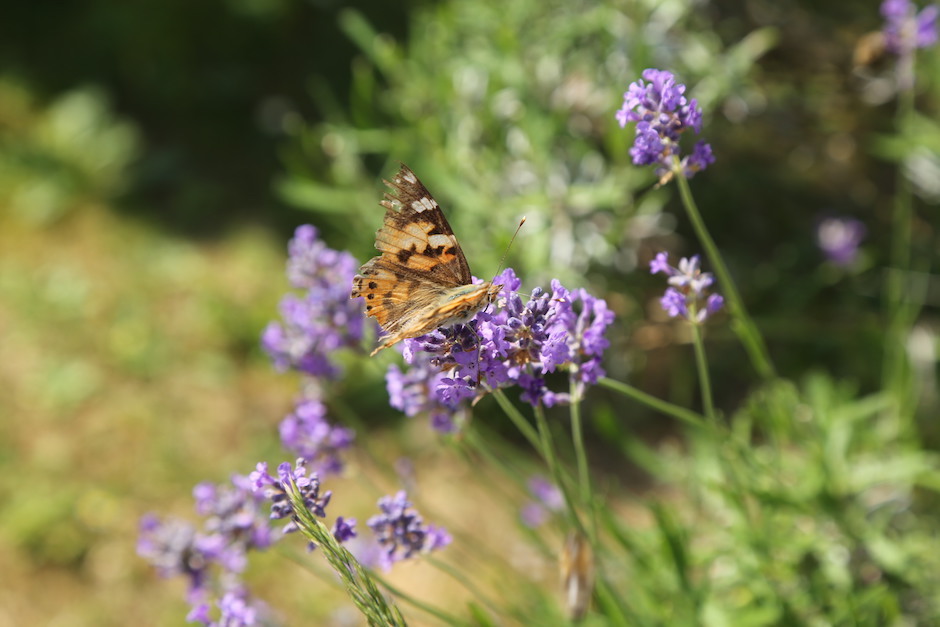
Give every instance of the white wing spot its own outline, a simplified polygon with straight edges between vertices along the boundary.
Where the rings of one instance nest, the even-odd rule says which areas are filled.
[[[411,206],[414,211],[420,213],[427,210],[432,210],[437,207],[437,203],[432,199],[428,197],[422,197],[422,198],[411,203]]]
[[[431,248],[448,247],[452,244],[452,240],[451,236],[440,234],[428,236],[428,243]]]
[[[417,179],[413,173],[411,172],[406,172],[403,176],[404,179],[410,183],[415,184],[417,184]]]

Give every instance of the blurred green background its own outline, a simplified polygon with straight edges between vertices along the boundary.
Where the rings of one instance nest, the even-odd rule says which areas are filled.
[[[285,244],[296,224],[314,222],[330,245],[367,259],[380,218],[381,180],[407,162],[442,203],[477,276],[491,276],[521,215],[529,219],[508,257],[527,290],[555,278],[605,297],[618,316],[607,364],[610,375],[681,404],[697,404],[688,339],[656,310],[661,284],[644,270],[650,257],[661,248],[685,255],[699,252],[671,188],[653,189],[652,173],[632,167],[627,152],[633,137],[613,122],[624,89],[646,66],[673,70],[705,109],[704,134],[719,161],[691,183],[698,202],[784,377],[827,371],[861,394],[878,389],[882,346],[880,306],[895,169],[905,167],[919,198],[914,254],[933,258],[940,161],[937,54],[922,57],[918,108],[925,113],[913,128],[894,129],[889,66],[852,67],[857,39],[880,26],[876,2],[570,2],[537,0],[397,3],[282,0],[148,0],[132,3],[67,0],[6,6],[0,32],[0,625],[53,625],[181,624],[185,611],[180,583],[163,583],[133,554],[137,519],[148,510],[189,515],[191,485],[249,471],[258,459],[280,460],[276,426],[297,393],[297,379],[274,373],[257,342],[284,289]],[[376,430],[358,437],[373,442],[354,467],[364,475],[415,449],[416,428],[387,407],[380,365],[370,365],[346,402]],[[731,413],[758,384],[732,334],[717,323],[708,336],[719,403]],[[869,231],[859,261],[847,269],[827,263],[816,246],[815,227],[824,215],[849,215],[865,222]],[[312,592],[308,581],[261,589],[298,609],[285,623],[349,619],[332,613],[343,597]],[[649,487],[635,465],[592,430],[598,468],[625,500]],[[676,436],[674,424],[639,408],[615,414],[619,426],[655,446]],[[930,452],[937,446],[936,394],[922,401],[919,446]],[[479,495],[464,459],[430,456]],[[926,346],[935,346],[933,300],[918,323]],[[482,404],[482,424],[508,432],[490,404]],[[918,376],[932,390],[937,360],[929,354]],[[592,398],[598,415],[610,416],[611,402],[600,391]],[[346,502],[372,504],[378,493],[364,493]],[[262,575],[284,568],[265,558]]]

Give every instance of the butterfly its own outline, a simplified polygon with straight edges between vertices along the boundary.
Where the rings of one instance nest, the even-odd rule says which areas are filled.
[[[363,264],[354,279],[350,298],[365,298],[367,316],[374,317],[383,330],[381,342],[372,355],[404,339],[420,336],[439,328],[469,321],[480,310],[495,300],[503,286],[489,282],[473,284],[469,265],[454,234],[438,204],[410,168],[403,164],[391,181],[383,181],[389,188],[380,204],[386,209],[383,226],[377,231],[375,246],[382,253]]]

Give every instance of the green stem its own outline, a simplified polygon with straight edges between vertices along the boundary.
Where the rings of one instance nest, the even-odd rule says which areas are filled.
[[[898,405],[899,416],[912,415],[913,405],[910,371],[905,349],[907,336],[917,311],[911,301],[911,295],[906,293],[906,284],[911,274],[911,253],[913,216],[911,184],[900,163],[896,173],[896,186],[892,218],[891,265],[886,278],[885,307],[887,319],[887,330],[885,337],[883,376],[883,384],[894,396]],[[911,83],[913,79],[902,82],[898,95],[898,104],[895,123],[899,133],[908,128],[910,119],[914,112],[914,94]],[[909,73],[913,76],[913,68],[908,68]]]
[[[578,473],[578,482],[580,498],[583,506],[588,507],[592,500],[591,493],[591,484],[586,449],[583,436],[583,427],[580,408],[580,396],[576,382],[573,378],[570,383],[570,393],[571,399],[569,407],[569,412],[571,421],[572,437]]]
[[[430,604],[415,598],[396,587],[391,584],[381,576],[372,572],[372,577],[379,585],[390,593],[399,600],[420,610],[432,616],[449,625],[460,626],[466,624],[461,620]]]
[[[673,417],[685,423],[698,428],[707,430],[713,428],[702,415],[680,406],[658,398],[627,384],[603,376],[598,381],[600,385],[629,397],[659,412]]]
[[[716,417],[713,402],[710,378],[703,340],[701,326],[693,321],[691,324],[696,365],[700,382],[702,401],[706,417],[714,425],[716,421]]]
[[[675,176],[682,201],[694,229],[717,277],[720,288],[725,297],[733,321],[732,328],[739,337],[755,369],[762,378],[769,379],[775,377],[775,369],[767,351],[763,338],[747,311],[720,253],[706,227],[692,195],[688,181],[679,170]]]
[[[541,451],[541,441],[537,432],[506,396],[502,390],[497,389],[492,392],[494,398],[522,435],[526,438],[536,451]]]
[[[575,514],[574,501],[570,495],[569,481],[564,477],[554,449],[553,442],[543,410],[538,405],[534,409],[538,430],[534,430],[514,405],[509,400],[502,389],[493,390],[493,395],[501,407],[536,450],[547,464],[553,481],[563,493],[570,514],[573,518],[578,529],[583,531],[583,527]]]
[[[343,583],[344,587],[356,606],[363,614],[369,625],[406,626],[405,621],[396,605],[381,593],[369,571],[365,569],[347,549],[338,542],[328,528],[308,510],[296,485],[292,481],[285,487],[293,512],[293,519],[297,524],[300,531],[306,538],[315,543],[326,560]]]
[[[597,505],[594,498],[586,447],[584,442],[582,417],[580,402],[581,395],[577,381],[571,377],[569,387],[571,400],[569,407],[572,435],[572,441],[575,453],[578,472],[578,482],[580,501],[584,511],[590,513],[590,533],[588,537],[596,556],[600,547],[596,544],[597,536],[597,518],[596,509]]]
[[[475,601],[479,602],[499,617],[503,612],[495,602],[490,599],[465,576],[462,571],[442,561],[429,556],[424,556],[426,561],[447,574],[466,588],[471,594]]]
[[[592,540],[593,546],[593,536],[589,535],[577,513],[577,509],[571,491],[569,477],[564,475],[555,450],[553,440],[544,410],[541,406],[534,406],[534,412],[536,422],[541,439],[543,454],[548,464],[553,481],[561,491],[567,506],[567,511],[571,524],[581,533]]]

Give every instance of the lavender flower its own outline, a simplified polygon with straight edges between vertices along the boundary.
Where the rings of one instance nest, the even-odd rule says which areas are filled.
[[[344,543],[358,535],[355,529],[357,522],[356,518],[346,518],[339,516],[335,521],[331,532],[338,542]]]
[[[938,41],[937,19],[940,9],[936,4],[929,5],[918,13],[914,4],[908,0],[885,0],[881,5],[880,11],[886,22],[883,31],[885,39],[885,48],[890,52],[900,56],[912,53],[914,49],[930,47]]]
[[[262,336],[262,345],[279,369],[292,368],[311,375],[331,378],[337,376],[338,368],[330,359],[331,354],[340,348],[359,346],[363,333],[364,317],[359,306],[348,298],[348,287],[359,265],[349,253],[332,250],[319,240],[316,228],[310,225],[298,227],[289,245],[288,276],[293,287],[303,290],[301,295],[289,294],[280,303],[282,321],[269,323]]]
[[[571,401],[568,392],[556,393],[547,387],[545,376],[557,370],[565,368],[579,392],[586,385],[595,383],[604,373],[600,363],[608,344],[604,333],[614,317],[603,300],[595,298],[582,289],[570,292],[555,280],[550,294],[537,287],[526,302],[516,293],[521,283],[512,270],[507,268],[495,281],[503,286],[494,313],[481,312],[466,325],[458,325],[405,341],[403,355],[413,368],[404,374],[394,367],[386,376],[393,405],[411,414],[427,410],[439,416],[438,420],[446,426],[445,417],[463,411],[468,402],[494,388],[516,386],[522,389],[521,398],[529,403],[550,406]]]
[[[189,580],[188,599],[193,608],[190,614],[194,620],[216,625],[209,618],[209,604],[213,596],[240,587],[240,575],[247,563],[247,553],[251,550],[264,550],[272,544],[273,540],[268,521],[261,511],[262,498],[254,493],[247,478],[235,475],[230,485],[198,484],[194,490],[197,512],[205,518],[201,529],[190,523],[174,519],[162,521],[153,515],[144,516],[141,521],[137,550],[139,554],[151,563],[163,578],[182,574]],[[242,624],[235,621],[223,624]]]
[[[319,398],[301,398],[290,415],[285,417],[279,427],[282,444],[286,449],[307,460],[320,475],[339,474],[343,468],[341,453],[352,445],[355,435],[352,429],[332,425],[326,420],[326,405]]]
[[[707,290],[715,281],[710,273],[701,272],[699,255],[688,258],[681,258],[677,268],[669,265],[667,252],[659,252],[650,263],[651,274],[664,273],[668,275],[668,287],[660,301],[663,308],[670,317],[680,317],[697,324],[703,323],[708,317],[721,309],[725,301],[719,293],[708,294]]]
[[[197,594],[205,587],[214,550],[205,540],[205,536],[198,534],[194,526],[184,521],[173,519],[162,521],[154,514],[146,514],[140,521],[140,532],[137,545],[137,553],[153,566],[161,577],[167,578],[184,574],[188,579],[190,596]]]
[[[394,497],[388,496],[382,497],[378,503],[381,513],[370,518],[366,523],[376,535],[379,544],[383,550],[381,565],[387,570],[393,563],[410,558],[418,554],[439,549],[449,544],[452,540],[449,534],[442,528],[431,525],[424,525],[422,517],[413,508],[404,491],[399,491]]]
[[[271,519],[291,518],[283,530],[284,535],[299,530],[298,521],[290,497],[290,493],[295,493],[301,498],[306,509],[315,515],[322,518],[326,516],[325,509],[332,495],[332,491],[327,491],[321,496],[319,479],[316,473],[306,476],[306,459],[298,458],[293,469],[288,461],[281,463],[277,469],[277,478],[268,474],[267,462],[259,462],[255,471],[249,475],[252,489],[256,492],[263,494],[265,499],[271,501]]]
[[[698,142],[690,155],[680,158],[681,151],[679,146],[681,134],[691,128],[697,135],[701,131],[702,113],[695,98],[688,101],[684,95],[687,86],[676,82],[672,73],[651,68],[643,71],[641,79],[631,84],[625,93],[622,107],[614,115],[622,128],[629,122],[636,122],[636,134],[634,144],[630,151],[634,164],[639,165],[659,164],[656,172],[663,180],[675,173],[681,173],[688,179],[715,161],[710,145],[702,141]]]
[[[564,498],[559,488],[546,478],[537,475],[530,478],[528,482],[528,488],[535,500],[525,504],[521,513],[522,522],[532,528],[540,526],[547,520],[550,514],[561,511],[564,507]]]
[[[821,250],[830,261],[839,266],[851,266],[857,258],[859,246],[866,233],[866,228],[860,221],[848,218],[828,218],[821,221],[817,229],[817,241]]]
[[[264,618],[268,613],[266,606],[256,601],[252,602],[246,590],[240,587],[225,593],[217,603],[219,616],[218,620],[212,620],[211,615],[212,609],[210,603],[202,603],[195,605],[186,618],[187,622],[199,623],[211,627],[238,627],[262,624]]]
[[[404,412],[406,416],[413,417],[419,414],[429,415],[432,427],[441,434],[454,433],[465,419],[466,411],[453,403],[445,403],[443,399],[437,396],[436,391],[446,377],[445,373],[438,367],[433,366],[429,360],[413,359],[412,367],[405,373],[397,365],[391,364],[386,374],[386,384],[391,406]],[[405,340],[404,347],[416,342],[413,340]]]

